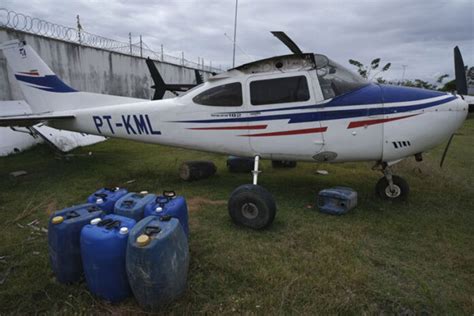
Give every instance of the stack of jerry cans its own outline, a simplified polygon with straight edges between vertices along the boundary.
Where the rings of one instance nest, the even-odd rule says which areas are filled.
[[[173,191],[163,191],[163,194],[156,197],[153,201],[148,203],[145,207],[144,212],[144,217],[155,215],[156,216],[164,216],[168,215],[172,217],[177,218],[182,226],[186,237],[189,237],[188,218],[188,211],[186,201],[183,196],[179,196]]]
[[[341,215],[345,214],[357,206],[357,192],[347,187],[333,187],[335,188],[326,189],[319,192],[318,197],[318,202],[317,202],[319,210],[324,213],[334,215]]]
[[[129,232],[137,222],[133,219],[113,214],[109,214],[100,219],[93,221],[82,229],[80,241],[82,255],[82,259],[87,286],[91,293],[95,295],[111,302],[118,302],[131,295],[130,288],[126,272],[125,261],[127,243]]]
[[[52,268],[58,282],[65,283],[77,282],[81,279],[83,272],[80,247],[80,237],[81,229],[92,220],[103,216],[102,210],[93,204],[83,204],[54,212],[49,219],[48,230],[48,240],[49,256]]]
[[[89,203],[93,203],[100,207],[106,214],[111,214],[114,210],[115,203],[122,197],[128,193],[127,189],[115,187],[117,188],[104,188],[100,189],[88,197],[87,202]]]
[[[147,204],[151,202],[155,199],[156,195],[152,194],[148,194],[148,192],[144,192],[138,193],[132,192],[125,195],[121,198],[115,203],[114,212],[115,214],[131,218],[138,222],[144,217],[144,209]]]
[[[187,275],[189,263],[189,256],[188,243],[182,226],[177,219],[167,216],[149,216],[140,221],[132,230],[128,242],[126,260],[127,273],[132,291],[136,299],[143,308],[155,311],[179,297],[186,290]]]

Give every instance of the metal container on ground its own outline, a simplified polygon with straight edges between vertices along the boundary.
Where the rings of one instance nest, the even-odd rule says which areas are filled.
[[[115,203],[114,210],[115,214],[131,218],[138,222],[143,218],[144,214],[144,209],[147,204],[153,201],[157,196],[153,194],[148,194],[148,192],[134,193],[136,192],[130,192],[122,197]]]
[[[317,204],[320,211],[321,212],[333,215],[341,215],[345,214],[357,206],[357,192],[350,188],[346,187],[333,187],[335,188],[325,189],[319,192]]]
[[[83,265],[85,277],[89,291],[93,294],[110,302],[118,302],[130,296],[131,292],[126,272],[125,260],[128,236],[130,231],[137,222],[132,219],[114,214],[110,214],[103,217],[102,220],[94,221],[87,225],[82,229],[80,241]]]
[[[189,237],[188,216],[188,210],[185,198],[183,196],[179,196],[173,191],[164,191],[162,195],[157,196],[153,201],[148,203],[145,207],[144,213],[144,217],[151,216],[151,215],[162,216],[168,215],[174,218],[177,218],[182,226],[185,233],[186,237]]]
[[[48,226],[48,243],[50,263],[55,276],[58,282],[63,283],[70,283],[79,281],[83,274],[83,269],[80,248],[80,237],[81,229],[90,222],[93,218],[99,218],[103,216],[103,211],[94,204],[89,203],[71,207],[55,212],[50,216]]]
[[[87,202],[90,203],[94,203],[97,205],[107,214],[113,213],[115,204],[119,199],[128,193],[127,189],[115,187],[117,188],[104,188],[100,189],[88,197]]]
[[[169,216],[149,216],[140,221],[131,231],[128,243],[126,261],[127,273],[133,293],[140,306],[149,310],[156,311],[185,293],[189,263],[189,252],[187,239],[183,229],[178,220]]]

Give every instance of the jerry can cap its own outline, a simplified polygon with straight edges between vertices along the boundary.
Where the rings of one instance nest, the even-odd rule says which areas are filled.
[[[147,195],[149,192],[145,190],[143,192],[142,190],[139,194],[143,195]]]
[[[59,224],[63,222],[64,221],[64,217],[62,216],[57,216],[53,217],[51,222],[56,225],[57,224]]]
[[[161,207],[156,207],[155,211],[158,212],[162,212],[163,210],[163,208]]]
[[[95,218],[91,220],[90,223],[92,225],[96,225],[103,220],[100,218]]]
[[[151,240],[149,236],[144,234],[141,234],[136,240],[138,246],[143,247],[149,244]]]
[[[127,227],[121,227],[119,231],[119,233],[123,235],[128,234],[129,231]]]

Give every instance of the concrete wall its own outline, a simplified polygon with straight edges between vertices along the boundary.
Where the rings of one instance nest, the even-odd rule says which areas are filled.
[[[150,87],[152,82],[148,69],[145,63],[145,58],[136,57],[89,47],[12,30],[0,28],[0,43],[11,39],[23,39],[35,49],[40,56],[62,80],[77,90],[107,94],[149,99],[151,98],[153,91]],[[0,100],[15,100],[24,99],[11,71],[7,67],[5,57],[0,52]],[[157,63],[158,68],[166,83],[195,83],[194,69],[166,63]],[[210,75],[204,72],[202,77],[206,78]],[[168,91],[165,97],[173,97]]]

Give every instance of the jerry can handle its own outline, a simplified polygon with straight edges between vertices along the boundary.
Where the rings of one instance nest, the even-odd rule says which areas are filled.
[[[168,200],[172,199],[177,196],[176,195],[175,191],[171,190],[164,190],[163,192],[163,196],[167,198]]]
[[[118,187],[114,188],[104,187],[104,190],[112,192],[114,192],[118,190]]]
[[[171,215],[166,215],[162,216],[159,218],[161,222],[162,221],[170,221],[172,217]]]
[[[132,200],[126,200],[121,203],[127,205],[131,205],[135,202]]]
[[[106,198],[107,196],[107,194],[103,193],[95,193],[94,196],[102,198]]]
[[[161,233],[161,228],[157,226],[147,226],[144,231],[144,234],[150,236],[158,234],[160,231]]]
[[[111,220],[113,221],[105,225],[105,228],[108,230],[118,227],[120,227],[121,223],[121,221],[119,220]]]
[[[98,211],[100,211],[102,210],[98,207],[94,205],[89,207],[88,206],[87,211],[90,213]]]
[[[100,227],[113,223],[111,222],[114,222],[114,220],[109,218],[107,219],[106,219],[102,221],[101,221],[96,225]]]
[[[69,211],[66,215],[66,219],[68,219],[75,218],[80,216],[81,215],[76,212],[76,211],[72,210],[73,211]]]

